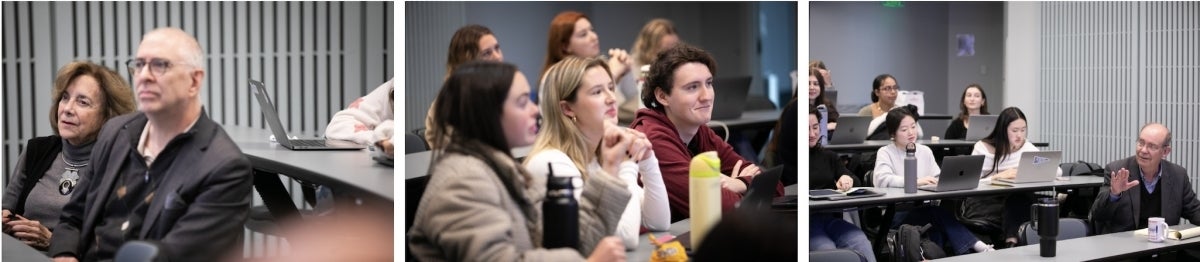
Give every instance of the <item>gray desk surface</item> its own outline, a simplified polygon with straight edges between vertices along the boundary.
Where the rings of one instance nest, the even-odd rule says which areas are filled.
[[[885,146],[892,142],[888,140],[867,140],[862,143],[856,144],[833,144],[824,146],[824,148],[837,152],[872,151],[878,150],[880,147]],[[917,142],[918,144],[925,145],[933,149],[955,147],[972,147],[978,141],[956,140],[952,140],[942,139],[937,142],[933,142],[932,140],[922,139]],[[1041,147],[1045,147],[1049,146],[1049,143],[1043,142],[1033,142],[1034,146]]]
[[[1074,176],[1068,181],[1060,181],[1019,184],[1009,187],[981,183],[977,189],[943,192],[932,192],[920,190],[916,193],[910,194],[904,193],[903,188],[873,188],[873,190],[886,192],[884,196],[832,201],[826,200],[809,200],[809,211],[818,211],[833,210],[851,207],[858,207],[903,202],[950,198],[954,198],[985,195],[991,195],[1048,190],[1055,188],[1068,188],[1097,187],[1103,184],[1105,178],[1093,176]]]
[[[2,247],[3,245],[3,255],[1,260],[6,261],[51,261],[51,259],[42,253],[31,247],[30,247],[19,240],[7,234],[3,234]]]
[[[224,128],[241,150],[251,161],[254,169],[268,172],[277,173],[319,184],[330,186],[338,190],[342,190],[361,197],[375,197],[394,202],[394,168],[380,164],[371,159],[368,149],[349,151],[292,151],[268,140],[270,134],[269,130],[243,127],[226,126]]]
[[[997,261],[1078,261],[1111,260],[1122,259],[1200,246],[1200,238],[1193,238],[1180,241],[1174,240],[1166,240],[1161,243],[1148,242],[1146,236],[1138,236],[1132,231],[1123,232],[1057,241],[1056,256],[1048,258],[1040,256],[1040,248],[1037,244],[999,250],[990,252],[970,254],[942,259],[937,261],[969,261],[974,262]],[[1183,229],[1194,227],[1194,225],[1187,224],[1173,227]]]
[[[782,110],[756,110],[754,111],[744,111],[741,117],[737,119],[717,120],[711,120],[707,125],[711,127],[716,127],[723,123],[731,128],[748,127],[758,125],[768,125],[773,127],[775,122],[777,121],[782,113]]]
[[[654,248],[648,239],[649,233],[640,235],[640,239],[636,249],[627,251],[627,261],[649,261]],[[670,235],[677,236],[690,231],[690,219],[685,219],[674,223],[670,227],[667,232],[652,232],[658,239],[669,233]]]
[[[425,151],[404,155],[405,176],[405,179],[411,179],[426,176],[431,163],[432,151]],[[517,158],[522,158],[526,156],[530,153],[532,146],[514,148],[511,153]]]

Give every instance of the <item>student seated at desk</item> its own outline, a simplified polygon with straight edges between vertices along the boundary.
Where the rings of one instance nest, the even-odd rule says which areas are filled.
[[[64,206],[76,191],[81,172],[90,164],[92,149],[103,125],[114,117],[132,112],[135,108],[133,93],[129,85],[120,74],[109,68],[87,61],[75,61],[64,66],[59,70],[49,98],[51,115],[49,120],[54,135],[30,139],[12,171],[4,192],[2,217],[4,233],[9,234],[37,250],[45,251],[49,246],[53,228],[58,224]]]
[[[617,176],[623,180],[632,196],[621,217],[616,233],[628,249],[637,248],[639,240],[639,228],[643,226],[652,231],[667,231],[670,225],[670,216],[666,192],[659,166],[649,141],[644,134],[636,130],[617,126],[616,103],[613,92],[617,92],[606,64],[600,59],[570,56],[552,66],[546,73],[542,88],[540,108],[543,116],[543,128],[524,164],[532,176],[546,177],[552,170],[555,176],[572,177],[574,188],[583,189],[583,184],[598,176]],[[602,155],[599,149],[606,142],[616,143],[627,150],[611,150]],[[575,190],[575,199],[579,199],[583,191]],[[644,190],[639,184],[645,184]]]
[[[894,107],[898,96],[899,86],[895,78],[889,74],[881,74],[874,79],[872,83],[872,90],[871,97],[872,103],[863,107],[858,111],[858,115],[863,116],[879,117],[885,115]]]
[[[1111,177],[1111,187],[1102,187],[1093,205],[1090,217],[1100,234],[1128,231],[1147,228],[1148,217],[1163,217],[1168,225],[1179,225],[1183,217],[1195,225],[1200,219],[1200,205],[1186,169],[1179,165],[1163,159],[1172,152],[1172,138],[1170,130],[1164,125],[1159,123],[1148,123],[1142,127],[1136,141],[1135,156],[1110,162],[1105,168]]]
[[[942,139],[957,140],[965,139],[968,128],[970,124],[970,117],[978,115],[986,115],[990,114],[987,105],[986,94],[979,84],[970,84],[964,90],[960,99],[960,112],[947,128]]]
[[[840,213],[818,213],[812,215],[809,225],[810,251],[846,248],[857,252],[869,261],[875,261],[875,257],[869,240],[860,228],[842,219]],[[810,106],[808,117],[810,124],[809,128],[810,168],[810,189],[830,189],[845,190],[862,184],[851,172],[842,165],[835,152],[821,148],[819,141],[819,114],[815,107]],[[794,110],[794,101],[788,106]]]
[[[999,114],[996,126],[988,136],[975,143],[971,154],[985,156],[981,172],[981,178],[986,179],[1004,178],[1009,179],[1015,178],[1019,163],[1023,152],[1041,151],[1027,140],[1028,123],[1025,115],[1019,108],[1010,107],[1005,109]],[[965,199],[963,205],[965,209],[970,211],[963,214],[966,218],[996,223],[1001,220],[1006,245],[1012,246],[1017,243],[1018,230],[1021,224],[1030,220],[1030,206],[1036,196],[1032,193],[1017,193],[1008,195],[975,197]],[[1059,168],[1058,175],[1063,174]]]
[[[915,114],[909,111],[907,107],[894,108],[886,114],[888,131],[894,142],[878,149],[873,181],[876,187],[891,187],[900,188],[904,187],[904,178],[906,147],[910,144],[915,145],[918,168],[918,185],[936,184],[941,171],[934,159],[931,149],[924,145],[916,144],[917,137],[916,130],[917,119]],[[980,252],[993,250],[991,246],[980,241],[950,213],[941,207],[931,206],[926,206],[913,210],[897,214],[893,225],[897,227],[901,224],[920,225],[933,224],[931,239],[950,250],[955,254],[965,254],[971,251]]]
[[[672,221],[678,221],[689,217],[689,168],[693,156],[709,151],[716,151],[720,159],[722,178],[722,212],[729,212],[742,197],[754,176],[760,173],[759,167],[737,154],[733,148],[719,137],[707,124],[711,118],[714,98],[713,75],[716,69],[716,61],[705,51],[687,44],[680,44],[662,53],[651,67],[646,87],[640,96],[647,108],[639,110],[631,127],[647,135],[658,158],[669,199]],[[783,184],[777,184],[776,196],[783,195]]]
[[[325,136],[330,139],[336,139],[352,141],[365,145],[374,144],[390,157],[394,156],[393,145],[394,140],[393,133],[394,128],[393,119],[394,97],[393,78],[384,83],[365,96],[358,98],[345,109],[334,114],[326,128]]]
[[[453,35],[448,47],[445,78],[449,78],[454,68],[464,63],[478,59],[497,62],[503,62],[504,58],[498,39],[490,29],[484,26],[472,24],[459,28]],[[438,127],[433,124],[433,115],[437,102],[435,97],[426,115],[424,137],[426,142],[431,150],[439,149],[443,143],[433,139],[432,134],[439,132]]]
[[[618,221],[630,198],[623,182],[613,175],[592,176],[582,189],[583,193],[579,202],[579,248],[541,248],[543,235],[553,232],[542,232],[542,205],[547,193],[545,178],[531,175],[515,161],[510,152],[513,147],[526,146],[533,143],[538,129],[536,122],[538,108],[530,101],[528,80],[511,64],[475,60],[459,66],[446,81],[438,95],[433,123],[441,127],[434,137],[448,143],[441,149],[435,150],[429,180],[408,235],[409,248],[416,258],[423,261],[451,261],[474,260],[499,261],[583,261],[583,254],[590,254],[589,260],[604,261],[625,259],[625,247],[619,238],[608,236],[615,232]],[[625,151],[624,146],[601,147],[602,154]]]
[[[827,126],[829,130],[835,130],[836,128],[838,118],[840,115],[837,110],[836,104],[830,101],[825,95],[825,90],[827,85],[825,78],[821,77],[819,69],[810,67],[808,81],[809,85],[808,92],[808,105],[810,106],[825,105],[828,117],[827,122]]]

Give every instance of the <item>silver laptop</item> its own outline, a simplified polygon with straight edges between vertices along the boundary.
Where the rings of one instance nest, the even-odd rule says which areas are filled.
[[[277,112],[273,103],[268,96],[264,84],[258,81],[253,80],[249,80],[252,91],[259,104],[265,119],[274,135],[277,142],[286,148],[293,150],[359,150],[366,147],[349,141],[318,139],[290,139],[280,120]]]
[[[937,184],[933,184],[917,187],[921,190],[938,192],[964,190],[968,190],[977,188],[981,177],[980,174],[985,157],[982,155],[965,155],[961,156],[946,156],[943,160],[943,166]]]
[[[1033,151],[1029,152],[1023,152],[1018,167],[1015,179],[1005,179],[997,178],[996,181],[1003,183],[1020,183],[1049,182],[1055,179],[1062,156],[1062,151]]]
[[[970,123],[966,134],[964,140],[971,141],[977,141],[985,138],[992,133],[998,119],[998,115],[977,115],[975,116],[970,116]]]
[[[868,130],[872,118],[868,116],[848,116],[844,115],[838,118],[837,127],[830,135],[829,144],[839,145],[840,144],[860,144],[864,142],[871,130]]]
[[[714,120],[725,120],[742,118],[741,117],[747,103],[747,99],[748,93],[752,79],[750,76],[738,76],[740,77],[720,78],[714,79],[714,102],[711,119]]]

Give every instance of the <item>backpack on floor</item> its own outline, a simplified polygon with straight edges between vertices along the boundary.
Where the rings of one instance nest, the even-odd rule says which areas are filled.
[[[927,224],[923,226],[907,225],[901,225],[898,229],[890,231],[887,236],[887,248],[884,253],[890,253],[890,261],[899,262],[918,262],[931,259],[945,258],[947,255],[944,249],[929,238],[928,231],[933,225]]]

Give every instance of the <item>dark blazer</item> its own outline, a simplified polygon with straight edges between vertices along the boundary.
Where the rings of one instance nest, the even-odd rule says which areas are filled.
[[[252,178],[250,162],[219,125],[202,112],[200,118],[191,129],[173,139],[164,152],[175,150],[176,157],[168,160],[170,166],[162,174],[151,174],[163,178],[155,191],[141,228],[138,239],[156,242],[165,248],[165,253],[170,261],[214,261],[226,255],[241,241],[242,231],[251,203]],[[66,254],[73,254],[82,261],[90,261],[98,258],[83,258],[89,247],[94,245],[96,225],[104,218],[102,211],[114,189],[118,172],[132,160],[139,161],[129,155],[136,154],[137,143],[148,119],[142,112],[115,117],[105,124],[93,149],[91,168],[84,171],[90,173],[82,176],[80,186],[84,191],[74,193],[71,200],[63,209],[63,214],[49,248],[51,257]],[[155,165],[169,164],[156,162]]]
[[[1200,222],[1200,201],[1193,189],[1185,168],[1165,160],[1161,163],[1162,169],[1158,184],[1162,197],[1162,216],[1169,225],[1180,225],[1180,218],[1186,218],[1194,224]],[[1109,196],[1109,186],[1102,187],[1093,205],[1091,219],[1100,234],[1135,230],[1140,212],[1140,197],[1145,185],[1141,184],[1121,193],[1118,200],[1110,203]],[[1138,181],[1140,174],[1140,169],[1134,156],[1126,159],[1114,161],[1106,165],[1106,170],[1109,175],[1106,180],[1111,179],[1111,173],[1125,167],[1130,173],[1128,181]]]

